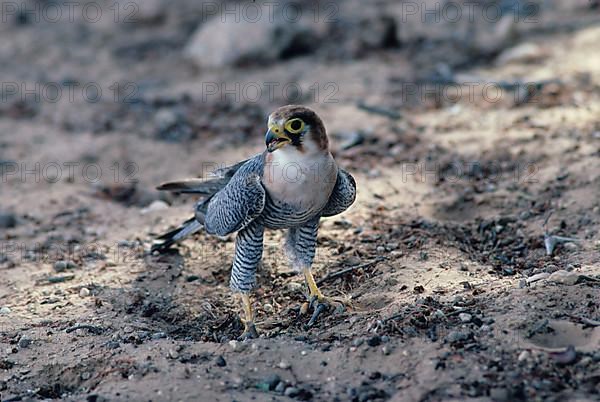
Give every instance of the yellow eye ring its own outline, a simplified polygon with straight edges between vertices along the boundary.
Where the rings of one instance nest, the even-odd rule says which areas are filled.
[[[285,129],[290,133],[295,134],[299,133],[304,130],[305,124],[300,118],[289,119],[285,124]]]

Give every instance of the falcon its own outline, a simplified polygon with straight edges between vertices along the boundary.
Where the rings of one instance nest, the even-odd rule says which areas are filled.
[[[337,165],[329,149],[329,142],[325,127],[320,117],[312,110],[304,106],[288,105],[275,110],[268,118],[266,137],[266,150],[258,155],[214,172],[215,177],[210,179],[191,179],[163,184],[157,189],[185,193],[199,194],[204,197],[195,205],[195,216],[177,228],[157,238],[151,250],[160,252],[189,236],[202,230],[211,235],[224,236],[237,232],[235,250],[230,279],[230,288],[242,299],[244,331],[241,339],[254,338],[258,336],[254,321],[255,316],[250,295],[256,285],[255,275],[263,254],[263,236],[265,229],[286,229],[284,250],[293,269],[304,276],[307,288],[307,300],[300,310],[305,315],[311,308],[313,312],[307,325],[312,326],[321,313],[342,303],[338,300],[325,297],[317,285],[311,269],[315,254],[320,218],[339,214],[349,208],[356,199],[356,183],[352,176]]]

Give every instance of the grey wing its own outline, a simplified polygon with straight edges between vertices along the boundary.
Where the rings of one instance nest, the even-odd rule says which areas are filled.
[[[321,216],[327,217],[336,215],[346,210],[354,203],[356,196],[356,183],[353,177],[346,171],[340,168],[339,167],[336,183],[328,202],[321,213]]]
[[[197,205],[196,219],[203,221],[207,233],[222,236],[238,231],[244,228],[262,213],[265,203],[265,190],[261,183],[263,168],[262,159],[252,159],[238,169],[225,187],[208,200]]]

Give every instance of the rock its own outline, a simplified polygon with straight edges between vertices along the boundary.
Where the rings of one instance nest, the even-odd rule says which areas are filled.
[[[546,272],[542,272],[542,273],[537,274],[530,277],[526,279],[527,284],[533,283],[547,278],[550,277],[550,274]]]
[[[174,360],[179,358],[179,354],[176,350],[172,349],[171,348],[168,352],[168,354],[169,358],[174,359]]]
[[[90,290],[84,287],[83,287],[80,289],[79,296],[82,298],[88,297],[90,294]]]
[[[31,345],[32,341],[33,340],[26,335],[22,335],[18,342],[18,344],[19,348],[23,349],[27,348]]]
[[[387,345],[386,345],[382,347],[382,351],[383,355],[387,355],[386,356],[390,354],[391,352],[391,348]]]
[[[220,367],[225,367],[227,364],[223,356],[221,355],[219,355],[215,360],[215,364]]]
[[[551,353],[553,360],[559,365],[569,365],[573,363],[577,360],[577,353],[575,347],[570,344],[565,351],[556,353]]]
[[[17,223],[17,220],[15,215],[14,214],[6,213],[0,213],[0,228],[5,229],[12,228],[16,227]]]
[[[77,267],[77,266],[73,261],[67,260],[58,260],[60,261],[56,261],[53,267],[56,272],[63,272],[69,269],[73,269]]]
[[[532,43],[524,43],[505,50],[497,57],[496,62],[498,65],[502,65],[514,63],[532,63],[541,60],[545,55],[545,53],[539,45]]]
[[[247,345],[248,344],[244,342],[240,342],[236,340],[232,340],[228,342],[233,351],[239,352],[245,349]]]
[[[293,292],[297,291],[301,291],[303,290],[303,286],[301,283],[295,282],[291,282],[287,284],[287,288],[288,290]]]
[[[165,18],[166,14],[166,10],[163,9],[163,1],[159,0],[145,0],[142,2],[136,3],[136,8],[135,12],[131,17],[133,22],[141,24],[152,25],[162,22]],[[125,8],[130,3],[126,0],[121,0],[121,7]],[[132,7],[128,6],[127,10]]]
[[[471,334],[467,332],[456,331],[452,331],[444,338],[446,342],[451,343],[456,343],[465,341],[469,339],[471,335]]]
[[[268,386],[268,390],[274,390],[279,383],[281,382],[281,378],[276,374],[271,374],[265,379],[264,383]]]
[[[577,243],[573,242],[567,242],[563,244],[563,248],[568,251],[571,252],[573,252],[578,251],[579,247]]]
[[[290,368],[291,367],[290,363],[284,360],[283,360],[278,364],[279,368],[286,370]]]
[[[0,308],[0,315],[7,315],[11,313],[11,309],[8,307],[5,306]]]
[[[526,350],[525,350],[521,352],[518,357],[518,361],[521,362],[526,361],[530,356],[530,352]]]
[[[106,347],[109,349],[116,349],[120,347],[120,343],[116,341],[109,341],[106,343]]]
[[[549,281],[566,285],[572,285],[576,284],[579,279],[579,275],[574,272],[569,272],[564,270],[560,270],[551,274],[548,278]]]
[[[184,49],[184,55],[201,68],[222,68],[228,66],[238,66],[250,63],[261,63],[273,61],[279,58],[287,58],[312,52],[320,42],[316,40],[321,36],[320,29],[321,23],[310,17],[308,12],[304,12],[296,19],[286,18],[281,4],[277,3],[272,12],[266,12],[258,13],[255,18],[247,18],[237,19],[230,15],[217,15],[201,25],[188,42]]]
[[[381,344],[381,337],[377,335],[375,335],[367,340],[367,344],[372,347],[373,347],[377,346]]]
[[[286,388],[286,384],[282,381],[280,381],[277,385],[274,390],[279,393],[284,393],[284,392]]]
[[[498,21],[490,22],[484,21],[480,21],[477,34],[472,36],[471,40],[473,41],[471,45],[473,48],[483,53],[490,54],[501,50],[507,46],[515,37],[517,29],[517,24],[512,15],[505,15]]]
[[[158,211],[161,211],[169,208],[169,205],[165,202],[161,200],[154,200],[148,207],[144,208],[141,210],[141,214],[146,214]]]
[[[348,394],[352,400],[361,402],[365,402],[375,400],[379,400],[386,399],[389,397],[386,392],[375,387],[370,385],[365,384],[357,388],[352,388],[348,390]]]
[[[284,394],[284,395],[289,397],[292,398],[296,397],[300,392],[300,391],[298,388],[294,387],[289,387],[285,389]]]
[[[467,313],[460,313],[458,316],[461,322],[466,323],[467,323],[471,322],[472,318],[472,315]]]

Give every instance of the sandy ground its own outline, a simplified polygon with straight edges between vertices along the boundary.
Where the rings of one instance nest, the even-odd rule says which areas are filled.
[[[516,42],[537,45],[534,59],[500,62],[493,58],[457,68],[454,77],[464,77],[450,89],[431,80],[429,94],[406,95],[408,83],[422,90],[424,73],[415,61],[413,48],[376,52],[352,61],[301,57],[267,67],[200,72],[177,57],[177,45],[149,53],[138,38],[152,37],[147,28],[110,32],[110,23],[76,33],[40,23],[24,27],[2,26],[15,37],[0,48],[6,83],[73,79],[100,83],[108,97],[92,104],[75,95],[75,100],[3,102],[0,112],[1,211],[0,254],[0,399],[4,401],[51,399],[81,400],[348,401],[454,401],[599,400],[600,390],[600,55],[597,51],[600,29],[593,25],[525,35]],[[201,99],[202,85],[208,82],[262,82],[266,80],[335,86],[335,102],[325,102],[323,91],[312,105],[326,121],[337,160],[358,179],[358,200],[344,215],[322,220],[315,268],[325,294],[350,298],[352,309],[325,317],[308,331],[298,309],[304,298],[301,278],[283,263],[280,232],[268,232],[256,299],[260,340],[236,342],[242,330],[237,305],[227,288],[234,238],[218,239],[201,234],[162,256],[147,253],[153,237],[191,216],[194,197],[161,194],[152,189],[165,180],[201,175],[215,165],[228,164],[262,151],[266,115],[283,100]],[[543,82],[526,97],[511,88],[487,93],[465,82]],[[108,87],[113,83],[138,82],[137,103],[115,102]],[[180,43],[171,19],[152,31],[154,36]],[[561,243],[547,256],[544,235],[577,238],[577,242]],[[45,46],[61,39],[70,47]],[[89,42],[105,45],[93,54]]]

